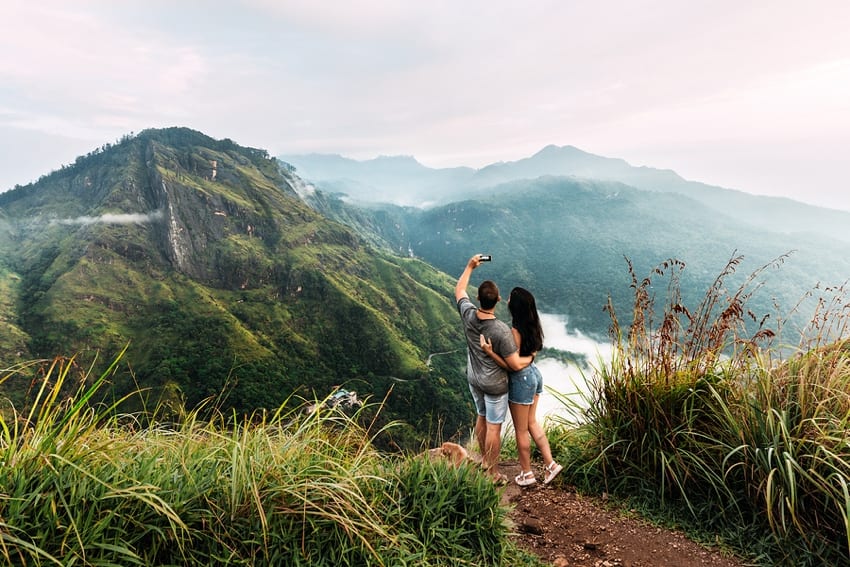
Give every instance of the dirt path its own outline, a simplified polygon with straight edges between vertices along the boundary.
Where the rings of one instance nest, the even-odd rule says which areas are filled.
[[[615,511],[608,510],[600,500],[580,496],[566,486],[557,482],[545,487],[540,482],[542,475],[537,469],[538,484],[524,489],[511,482],[504,488],[503,499],[514,507],[510,517],[515,524],[516,540],[520,546],[556,567],[645,567],[668,566],[682,567],[699,566],[726,567],[742,567],[746,564],[736,558],[727,556],[718,550],[706,548],[690,540],[681,533],[656,527],[638,518],[625,517]],[[502,470],[511,480],[520,472],[517,462],[502,462]]]

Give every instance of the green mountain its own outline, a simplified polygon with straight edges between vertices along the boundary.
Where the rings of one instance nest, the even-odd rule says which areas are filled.
[[[811,320],[813,305],[799,302],[817,286],[840,285],[850,277],[850,261],[843,252],[844,244],[815,234],[775,232],[724,214],[696,199],[674,193],[642,190],[618,182],[551,176],[500,184],[478,192],[478,197],[424,210],[386,205],[356,206],[320,191],[306,199],[314,206],[400,254],[405,253],[421,258],[447,273],[458,273],[473,252],[492,253],[494,261],[477,272],[474,277],[495,279],[504,292],[517,285],[534,290],[542,310],[567,315],[571,327],[603,339],[611,320],[603,310],[610,293],[618,313],[627,320],[634,302],[626,258],[633,264],[636,276],[658,280],[652,291],[662,300],[668,282],[652,271],[667,259],[675,258],[686,263],[680,280],[685,305],[694,309],[733,255],[745,257],[725,283],[731,294],[753,273],[778,259],[776,269],[764,270],[748,288],[755,293],[749,303],[757,321],[767,314],[772,325],[782,320],[786,335],[780,339],[796,344],[805,325]]]
[[[470,414],[465,386],[463,340],[451,299],[454,280],[419,261],[377,250],[351,229],[320,214],[300,200],[293,188],[304,183],[264,151],[213,139],[190,129],[149,130],[103,147],[32,184],[0,195],[0,359],[7,365],[32,358],[79,353],[83,360],[109,360],[129,343],[125,358],[130,371],[115,378],[116,394],[142,386],[193,405],[215,395],[240,412],[275,407],[291,395],[322,398],[340,386],[380,400],[389,395],[383,417],[403,419],[421,434],[440,428],[448,436],[468,422]]]

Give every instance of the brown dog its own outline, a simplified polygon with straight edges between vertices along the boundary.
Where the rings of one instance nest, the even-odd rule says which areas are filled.
[[[430,459],[441,458],[446,459],[454,465],[458,466],[470,459],[467,450],[461,445],[451,442],[444,442],[441,446],[429,450],[428,452]]]

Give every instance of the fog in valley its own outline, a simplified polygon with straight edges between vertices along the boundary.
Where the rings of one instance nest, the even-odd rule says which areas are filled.
[[[568,364],[554,358],[539,358],[536,363],[543,376],[544,390],[539,402],[537,416],[540,421],[552,416],[565,417],[571,419],[577,418],[575,410],[567,408],[558,398],[567,397],[573,403],[582,408],[587,405],[587,396],[589,392],[588,381],[592,379],[595,370],[599,365],[610,361],[612,350],[610,343],[601,343],[577,330],[569,329],[567,317],[563,315],[540,313],[544,334],[544,346],[577,355],[588,363],[588,368],[581,368],[572,363]],[[513,434],[513,427],[505,427],[506,430]]]

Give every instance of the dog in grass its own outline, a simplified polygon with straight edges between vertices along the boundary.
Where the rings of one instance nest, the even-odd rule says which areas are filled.
[[[455,466],[459,466],[463,463],[471,460],[467,451],[463,446],[452,442],[445,442],[440,446],[429,450],[428,453],[429,458],[434,459],[446,459]]]

